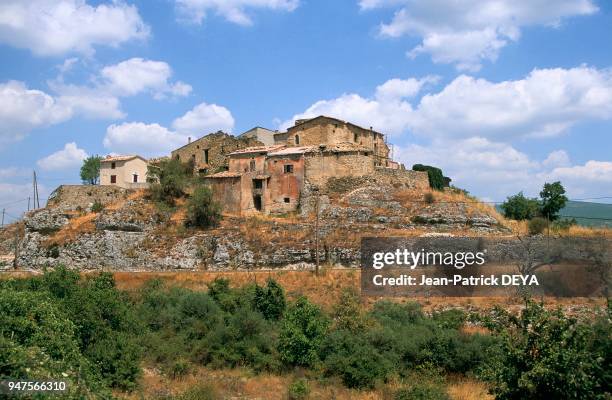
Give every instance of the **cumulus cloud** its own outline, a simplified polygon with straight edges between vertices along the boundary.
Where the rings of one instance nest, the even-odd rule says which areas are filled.
[[[71,143],[66,143],[63,149],[53,153],[46,157],[37,161],[37,165],[44,170],[50,171],[72,169],[79,167],[84,159],[88,157],[88,156],[85,150],[79,148],[75,142],[69,142]]]
[[[151,92],[157,99],[162,98],[169,94],[180,96],[186,96],[191,92],[192,88],[191,86],[182,82],[171,83],[169,80],[172,74],[172,68],[165,62],[159,61],[147,60],[140,58],[132,58],[116,64],[108,66],[103,68],[100,73],[103,81],[100,85],[101,89],[119,96],[132,96],[144,92]]]
[[[576,16],[591,15],[599,10],[592,0],[559,0],[552,3],[546,0],[521,1],[503,0],[466,0],[449,2],[444,0],[361,0],[359,3],[362,10],[386,7],[397,8],[391,22],[381,24],[379,31],[382,36],[397,37],[408,35],[420,37],[422,42],[407,53],[411,58],[423,53],[429,54],[435,63],[451,63],[461,70],[478,70],[484,60],[495,61],[501,49],[512,41],[517,41],[520,37],[522,28],[529,26],[559,26],[564,19]]]
[[[212,12],[222,17],[231,22],[241,25],[247,26],[252,24],[252,21],[245,9],[264,9],[284,11],[290,12],[296,9],[299,4],[299,0],[175,0],[180,19],[194,23],[201,24],[208,13]]]
[[[18,140],[25,136],[31,130],[37,128],[47,126],[61,122],[71,118],[72,114],[72,109],[64,104],[59,103],[56,99],[44,92],[39,90],[28,89],[26,85],[22,82],[14,81],[9,81],[5,83],[0,83],[0,143]]]
[[[566,166],[570,165],[570,161],[569,156],[566,151],[562,150],[557,150],[550,153],[547,157],[542,163],[545,167],[559,167]]]
[[[173,121],[172,126],[176,131],[186,134],[200,135],[218,130],[222,130],[230,133],[234,125],[234,119],[231,113],[227,108],[213,104],[201,103],[180,117]]]
[[[156,123],[148,124],[140,122],[130,122],[117,125],[113,124],[108,127],[103,142],[104,147],[113,153],[128,154],[137,154],[147,157],[151,157],[167,155],[170,151],[187,143],[187,137],[170,130]]]
[[[143,22],[135,6],[126,4],[122,1],[114,1],[93,6],[88,4],[85,0],[3,0],[0,4],[0,42],[19,48],[28,49],[37,55],[45,56],[52,55],[60,55],[71,52],[91,54],[96,46],[102,45],[116,47],[130,40],[148,38],[150,28]]]

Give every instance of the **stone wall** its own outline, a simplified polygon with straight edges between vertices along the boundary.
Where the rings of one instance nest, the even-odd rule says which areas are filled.
[[[51,193],[47,202],[47,207],[65,210],[88,209],[93,203],[98,202],[106,205],[126,198],[131,191],[120,187],[114,186],[86,185],[61,185]]]
[[[223,132],[219,132],[207,135],[171,152],[172,158],[177,158],[183,162],[188,162],[193,159],[194,165],[194,172],[204,174],[214,173],[228,168],[228,159],[227,154],[243,148],[264,145],[259,141],[252,138],[241,138]]]
[[[345,152],[337,153],[332,153],[324,152],[323,154],[317,153],[305,155],[305,179],[312,184],[323,186],[329,177],[357,176],[361,176],[373,174],[375,170],[373,158],[362,154]]]
[[[429,180],[427,172],[401,169],[395,169],[376,167],[374,177],[378,180],[382,181],[397,187],[399,185],[410,189],[414,189],[422,191],[426,191],[429,190]]]

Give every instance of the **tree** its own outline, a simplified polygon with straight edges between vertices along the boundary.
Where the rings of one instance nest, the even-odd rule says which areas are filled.
[[[91,156],[85,159],[82,166],[80,170],[80,177],[84,184],[95,185],[99,183],[100,169],[100,162],[103,157],[97,156]]]
[[[221,218],[221,207],[213,198],[211,189],[207,186],[198,186],[189,200],[187,206],[186,225],[191,226],[205,228],[215,226],[218,224]]]
[[[539,209],[539,203],[537,199],[525,197],[522,191],[513,196],[509,196],[505,202],[501,206],[505,217],[516,220],[528,220],[538,215]]]
[[[446,184],[450,183],[451,179],[447,177],[445,178],[443,174],[441,169],[431,166],[419,164],[416,164],[411,168],[415,171],[423,171],[428,173],[429,184],[432,189],[439,190],[443,190]]]
[[[193,173],[193,169],[190,165],[181,163],[179,159],[165,159],[155,163],[150,164],[148,168],[147,177],[148,182],[151,183],[150,188],[150,193],[153,200],[163,202],[173,206],[175,199],[185,195],[184,189]]]
[[[565,190],[559,181],[552,183],[545,183],[540,195],[541,201],[541,214],[549,220],[553,221],[558,218],[558,212],[565,206],[568,199],[565,195]]]

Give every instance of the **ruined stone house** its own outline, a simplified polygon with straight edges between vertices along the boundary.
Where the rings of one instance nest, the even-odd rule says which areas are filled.
[[[192,142],[190,137],[187,144],[171,152],[171,157],[179,160],[182,162],[192,162],[194,167],[194,172],[203,175],[219,172],[228,169],[228,159],[227,155],[232,152],[244,148],[254,146],[263,145],[263,143],[253,136],[243,137],[238,137],[219,131],[218,132],[206,135]]]
[[[401,165],[389,158],[390,151],[381,133],[330,117],[321,116],[308,120],[299,120],[285,132],[274,134],[275,144],[271,146],[260,146],[244,148],[228,154],[228,170],[207,176],[207,181],[211,186],[215,198],[224,208],[226,212],[242,214],[253,212],[280,213],[295,211],[300,207],[301,196],[306,185],[313,187],[322,187],[330,177],[362,176],[375,175],[384,170],[393,170],[410,178],[414,171],[405,171]]]
[[[122,155],[120,156],[107,156],[100,161],[100,185],[110,185],[128,189],[148,188],[147,177],[147,160],[140,156],[136,155]]]

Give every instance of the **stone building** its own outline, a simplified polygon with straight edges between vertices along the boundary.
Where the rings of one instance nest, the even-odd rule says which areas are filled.
[[[405,179],[412,179],[412,171],[405,171],[403,166],[389,159],[389,149],[381,133],[333,118],[321,116],[305,121],[299,121],[285,132],[274,135],[276,145],[250,147],[238,150],[229,154],[228,170],[207,176],[207,181],[211,186],[215,200],[222,204],[226,212],[242,214],[254,212],[275,213],[291,212],[298,209],[305,186],[322,188],[330,177],[357,177],[375,175],[381,170],[395,170],[397,176],[406,175]]]
[[[128,189],[137,188],[144,188],[148,187],[147,178],[147,168],[148,164],[147,160],[140,156],[136,155],[124,155],[120,156],[108,156],[102,159],[100,163],[100,185],[112,185]]]
[[[183,162],[193,162],[194,168],[194,173],[198,173],[204,175],[221,171],[228,169],[228,154],[239,149],[254,146],[263,145],[263,143],[252,137],[238,137],[219,131],[218,132],[207,135],[193,141],[189,138],[187,144],[171,152],[171,157],[178,159]]]
[[[267,146],[273,145],[275,144],[274,139],[274,135],[279,131],[268,130],[270,129],[259,127],[255,127],[239,135],[239,138],[255,139],[256,140]]]

